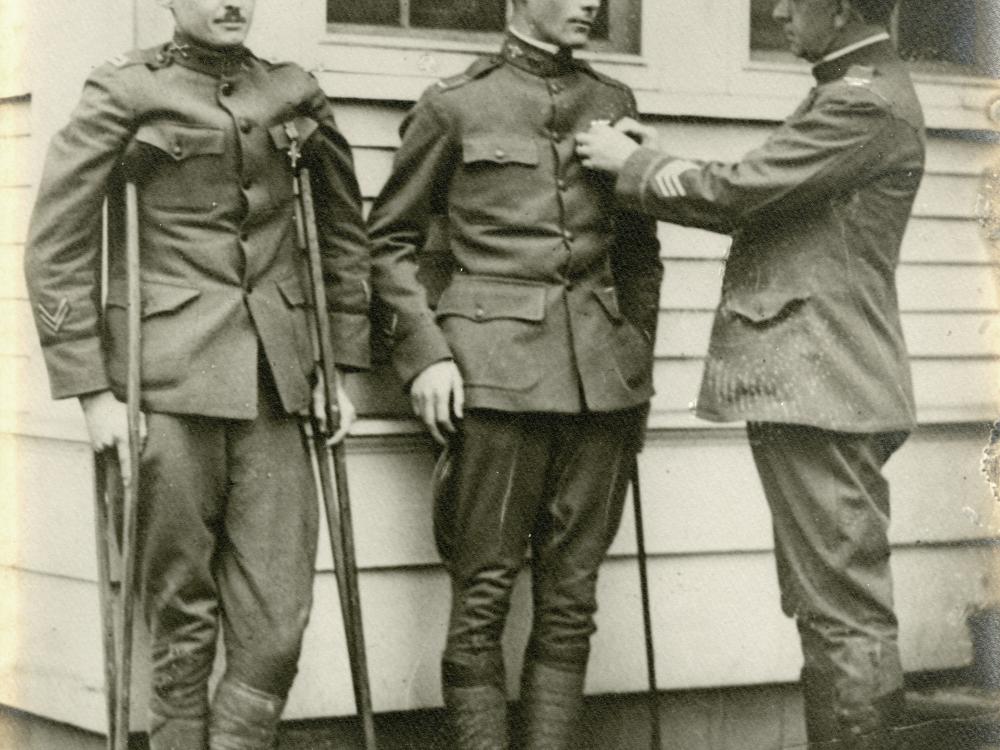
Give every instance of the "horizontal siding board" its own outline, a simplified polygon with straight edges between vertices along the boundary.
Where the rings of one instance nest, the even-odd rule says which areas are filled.
[[[396,149],[400,142],[398,130],[407,108],[374,105],[350,101],[334,102],[334,108],[339,128],[355,151],[362,148]]]
[[[921,184],[913,208],[913,216],[933,218],[976,218],[977,203],[981,188],[981,179],[977,176],[926,174]]]
[[[28,185],[33,178],[33,173],[31,161],[33,155],[30,148],[31,140],[29,136],[6,136],[0,135],[0,187],[15,187]]]
[[[355,164],[360,188],[363,198],[372,199],[377,197],[383,185],[388,178],[391,171],[394,152],[387,149],[379,149],[367,148],[356,148],[354,152]]]
[[[29,136],[31,132],[31,110],[30,99],[16,99],[0,102],[0,139],[24,136]]]
[[[976,311],[996,312],[1000,307],[1000,292],[998,288],[998,274],[1000,266],[938,266],[913,264],[901,266],[897,273],[900,308],[905,311],[917,312]]]
[[[16,245],[25,241],[33,196],[32,188],[25,187],[0,187],[0,246]]]
[[[649,565],[659,688],[682,689],[795,681],[801,664],[794,624],[780,614],[773,558],[767,553],[653,559]],[[101,693],[100,634],[94,585],[60,578],[0,571],[0,586],[19,604],[15,635],[19,647],[16,661],[3,665],[12,679],[0,680],[0,703],[94,730],[102,729],[104,709]],[[448,581],[442,570],[364,572],[360,581],[374,705],[378,712],[440,706],[439,659],[447,622]],[[893,558],[904,665],[910,671],[958,667],[968,664],[972,652],[965,621],[967,613],[995,599],[984,572],[1000,563],[995,550],[926,548],[900,551]],[[641,692],[646,681],[636,569],[633,560],[615,560],[603,567],[598,586],[599,610],[586,687],[588,693]],[[332,573],[318,577],[314,607],[286,717],[292,719],[352,714],[353,706],[344,643]],[[521,657],[531,616],[525,575],[517,585],[504,641],[509,695],[516,696]],[[142,727],[148,687],[147,641],[140,627],[137,646],[134,727]]]
[[[979,223],[971,219],[941,219],[916,217],[910,220],[901,251],[902,261],[910,263],[926,263],[979,264],[996,263],[998,259],[997,253],[985,239],[983,231]]]
[[[696,555],[769,550],[772,544],[769,516],[747,443],[740,429],[723,433],[653,432],[640,460],[647,528],[647,549],[651,555]],[[893,544],[908,545],[966,541],[1000,535],[1000,512],[978,470],[985,431],[970,428],[951,433],[931,429],[920,430],[888,464],[897,509],[892,530]],[[90,450],[85,443],[17,437],[15,444],[17,459],[14,476],[20,503],[12,523],[17,551],[14,563],[25,570],[93,581],[94,577],[91,495],[92,471]],[[441,564],[433,542],[430,482],[433,453],[429,440],[418,436],[382,443],[364,438],[354,442],[348,458],[359,564],[364,569],[400,569]],[[611,551],[616,556],[635,554],[632,514],[628,511]],[[317,563],[320,570],[332,569],[328,540],[323,531]],[[74,524],[62,523],[67,506],[74,508]]]

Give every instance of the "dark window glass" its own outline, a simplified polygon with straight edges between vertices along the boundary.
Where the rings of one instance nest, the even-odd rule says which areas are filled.
[[[367,27],[363,30],[375,33],[406,33],[462,39],[464,34],[498,34],[505,29],[510,0],[327,0],[327,21],[342,30],[344,26]],[[593,33],[594,49],[635,53],[639,51],[641,0],[607,0],[600,6]]]
[[[901,56],[912,62],[916,70],[945,73],[1000,77],[1000,56],[995,52],[1000,46],[1000,7],[995,0],[900,0],[891,29]],[[776,0],[751,0],[751,48],[755,58],[763,59],[788,57],[786,41],[780,24],[770,16]]]
[[[1000,7],[992,0],[906,0],[896,19],[896,34],[901,55],[906,59],[925,64],[930,69],[945,72],[966,72],[997,77],[1000,67],[996,45],[1000,40]]]
[[[471,31],[502,31],[506,23],[506,0],[410,0],[410,26],[417,28],[457,29]]]
[[[373,25],[399,25],[401,18],[400,0],[328,0],[327,7],[327,23],[343,23]]]

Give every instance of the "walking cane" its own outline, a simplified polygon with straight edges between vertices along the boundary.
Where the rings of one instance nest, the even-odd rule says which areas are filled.
[[[655,656],[649,590],[647,561],[638,462],[638,456],[632,458],[631,478],[639,571],[641,600],[643,617],[647,670],[649,685],[649,706],[651,730],[651,749],[662,750],[662,743],[659,718],[659,705],[655,664]]]
[[[134,182],[125,185],[125,264],[127,299],[127,350],[126,405],[131,477],[125,482],[108,451],[95,455],[95,523],[102,622],[102,638],[105,661],[105,686],[108,720],[107,746],[112,750],[127,750],[131,715],[131,679],[136,551],[136,535],[140,462],[141,318],[141,299],[139,269],[139,236],[137,191]],[[120,580],[112,581],[111,564],[113,548],[120,560]],[[114,507],[119,498],[122,504],[120,533],[116,527]]]
[[[299,166],[299,135],[294,125],[290,123],[285,128],[290,141],[289,154],[295,176],[294,182],[296,235],[299,247],[306,255],[313,314],[313,340],[323,384],[324,403],[318,407],[314,404],[310,420],[303,425],[311,463],[324,506],[331,543],[356,705],[362,724],[366,750],[376,750],[377,746],[361,612],[360,595],[344,444],[329,445],[329,438],[339,428],[340,416],[337,398],[337,379],[327,307],[327,301],[315,219],[314,205],[308,168]]]

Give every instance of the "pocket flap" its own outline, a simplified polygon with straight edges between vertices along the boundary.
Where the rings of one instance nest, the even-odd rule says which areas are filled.
[[[723,302],[724,309],[749,321],[757,324],[775,321],[789,314],[809,298],[810,294],[785,290],[745,292],[732,294],[726,297]]]
[[[593,293],[610,318],[615,321],[620,321],[624,319],[618,303],[616,288],[613,286],[607,286],[594,289]]]
[[[176,161],[199,155],[216,155],[224,153],[224,132],[218,129],[183,125],[175,123],[161,122],[145,124],[138,129],[135,135],[135,140],[153,147],[167,154]]]
[[[277,282],[276,283],[282,296],[288,305],[293,307],[298,306],[304,306],[306,303],[306,297],[300,281],[297,276],[289,276]]]
[[[477,162],[512,163],[530,166],[535,166],[539,164],[539,149],[537,140],[527,137],[489,135],[470,137],[463,139],[463,159],[466,164]]]
[[[506,318],[534,322],[542,321],[545,317],[546,284],[538,283],[486,279],[466,276],[455,278],[450,286],[445,289],[438,303],[436,314],[438,318],[449,315],[455,315],[478,321]]]
[[[268,132],[275,147],[280,150],[286,151],[290,148],[291,140],[288,130],[292,129],[300,145],[306,142],[311,135],[319,128],[318,123],[310,117],[299,117],[294,119],[274,125],[268,128]]]
[[[143,282],[141,292],[141,313],[144,318],[163,313],[171,312],[180,308],[201,295],[201,291],[197,289],[153,282]],[[106,304],[110,307],[127,308],[127,287],[124,280],[114,280],[109,283]]]

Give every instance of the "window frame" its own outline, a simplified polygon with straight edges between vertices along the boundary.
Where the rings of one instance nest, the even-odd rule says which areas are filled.
[[[766,61],[753,58],[750,46],[750,0],[670,0],[677,8],[667,8],[645,0],[640,27],[640,54],[593,51],[582,51],[579,56],[633,88],[643,115],[738,121],[781,122],[814,84],[808,64],[800,61]],[[300,49],[302,38],[317,42],[305,58],[328,94],[339,99],[413,102],[436,80],[462,72],[478,56],[498,50],[495,41],[332,31],[327,28],[325,0],[296,0],[303,12],[295,17],[296,43]],[[1000,84],[991,79],[916,71],[913,75],[930,128],[962,130],[994,130],[998,122],[990,118],[990,110],[1000,97]]]
[[[401,37],[416,40],[426,40],[432,44],[439,40],[443,40],[465,45],[470,44],[477,48],[484,47],[495,49],[500,43],[504,32],[502,29],[491,31],[464,31],[458,28],[440,27],[396,26],[326,21],[326,35],[345,36],[361,36],[371,38],[392,38]],[[607,39],[594,39],[588,49],[588,54],[599,55],[620,55],[642,57],[642,9],[650,0],[624,0],[638,5],[639,21],[625,33],[626,41],[637,50],[616,49],[612,31]],[[409,10],[410,0],[403,0],[403,14]],[[610,11],[609,23],[615,23],[615,11]],[[623,11],[618,10],[619,15],[627,15],[631,9]],[[511,0],[507,0],[508,7]]]

